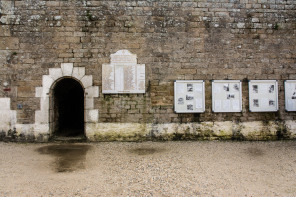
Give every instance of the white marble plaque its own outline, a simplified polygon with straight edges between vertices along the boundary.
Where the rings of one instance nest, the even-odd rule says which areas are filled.
[[[118,50],[115,54],[111,54],[111,64],[102,64],[102,93],[105,94],[130,93],[145,93],[145,64],[137,64],[137,55],[131,53],[127,50]]]
[[[249,83],[249,108],[251,112],[273,112],[278,110],[278,85],[276,80],[250,80]]]
[[[176,113],[201,113],[205,111],[205,94],[204,81],[200,80],[178,80],[174,82],[174,108]]]
[[[288,111],[296,111],[296,80],[286,80],[284,84],[285,86],[285,109]]]
[[[242,99],[241,82],[238,80],[214,80],[212,83],[212,108],[213,112],[241,112],[242,110]]]

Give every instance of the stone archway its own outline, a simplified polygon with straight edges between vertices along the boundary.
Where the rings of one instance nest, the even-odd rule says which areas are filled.
[[[54,112],[50,110],[55,110],[50,106],[54,106],[49,102],[53,101],[51,91],[59,81],[65,78],[71,78],[79,83],[83,87],[84,91],[84,124],[86,125],[89,123],[98,123],[98,109],[94,109],[94,98],[99,96],[99,90],[98,86],[93,86],[93,80],[92,75],[85,75],[85,67],[73,67],[73,63],[62,63],[60,68],[49,68],[49,75],[42,75],[42,87],[36,87],[35,97],[40,98],[40,110],[35,110],[35,132],[42,133],[47,133],[51,136],[55,131],[55,127],[53,123],[54,119]]]
[[[51,122],[53,130],[52,130],[54,135],[67,137],[80,136],[84,135],[84,89],[78,81],[73,78],[68,77],[66,78],[62,78],[54,83],[51,89],[50,98],[50,108],[49,112],[50,112],[49,116],[53,117]]]

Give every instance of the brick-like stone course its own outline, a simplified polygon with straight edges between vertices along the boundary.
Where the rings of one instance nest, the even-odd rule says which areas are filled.
[[[48,74],[50,68],[60,68],[61,63],[74,63],[74,67],[85,67],[85,74],[93,76],[90,82],[101,90],[102,80],[102,64],[110,62],[110,55],[121,49],[126,49],[137,55],[139,64],[146,64],[146,94],[135,94],[101,95],[94,99],[94,108],[99,110],[99,123],[178,123],[228,121],[246,122],[253,121],[284,121],[296,119],[295,112],[286,112],[284,106],[284,92],[283,81],[289,79],[296,79],[296,1],[292,0],[203,0],[193,1],[189,0],[175,1],[134,1],[76,1],[72,0],[40,1],[31,0],[25,1],[14,1],[2,0],[0,4],[1,11],[0,18],[0,97],[11,97],[11,109],[16,110],[17,104],[22,104],[23,108],[17,110],[17,123],[22,124],[34,124],[34,111],[39,110],[40,100],[35,97],[35,88],[42,86],[42,76]],[[174,91],[173,86],[173,80],[205,80],[206,86],[206,112],[201,114],[176,114],[173,110]],[[243,113],[213,113],[211,109],[211,85],[210,80],[233,79],[243,81]],[[253,79],[274,79],[279,81],[279,111],[271,113],[249,113],[248,94],[248,81]],[[3,91],[3,85],[5,81],[9,82],[10,92]]]

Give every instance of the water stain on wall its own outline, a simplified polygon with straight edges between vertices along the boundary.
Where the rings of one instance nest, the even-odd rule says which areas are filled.
[[[36,150],[41,154],[47,154],[51,155],[56,158],[55,159],[54,164],[53,162],[52,166],[54,170],[55,171],[59,173],[66,172],[73,172],[77,170],[85,169],[85,163],[87,151],[91,149],[91,145],[84,145],[66,144],[62,144],[60,145],[50,145],[41,147]]]

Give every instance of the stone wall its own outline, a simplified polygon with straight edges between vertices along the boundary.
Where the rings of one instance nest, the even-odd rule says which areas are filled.
[[[217,138],[262,139],[295,138],[295,112],[286,112],[284,106],[284,92],[283,81],[289,79],[296,79],[296,17],[296,0],[217,0],[175,1],[171,0],[163,1],[150,0],[144,1],[102,1],[70,0],[50,1],[28,0],[0,0],[0,96],[9,106],[0,109],[16,112],[15,121],[6,121],[7,117],[1,119],[0,124],[3,136],[14,130],[16,136],[39,135],[45,135],[44,141],[51,135],[48,123],[41,127],[35,117],[43,106],[42,97],[36,95],[36,90],[44,84],[44,76],[50,76],[50,69],[59,69],[63,63],[71,63],[74,68],[85,68],[85,75],[92,76],[91,85],[101,90],[102,82],[102,64],[110,63],[110,55],[120,50],[126,49],[138,56],[138,64],[146,64],[146,94],[124,94],[104,95],[100,93],[92,101],[90,111],[98,109],[98,119],[87,122],[85,131],[88,138],[93,140],[186,139],[208,139]],[[199,114],[175,114],[173,108],[173,80],[205,80],[206,90],[206,112]],[[212,113],[211,80],[228,79],[242,80],[243,109],[241,113]],[[270,113],[249,113],[248,94],[248,79],[276,79],[279,84],[279,111]]]

